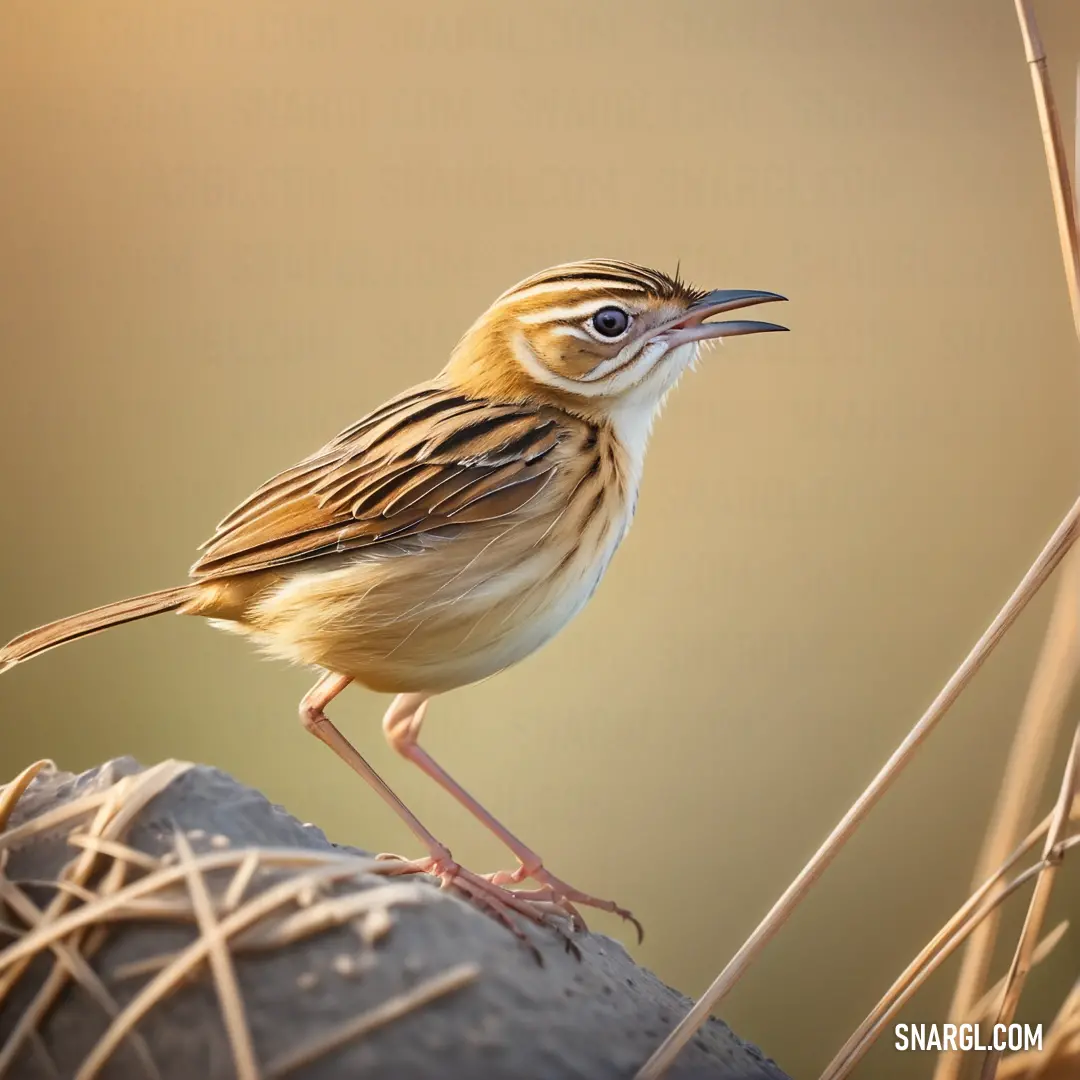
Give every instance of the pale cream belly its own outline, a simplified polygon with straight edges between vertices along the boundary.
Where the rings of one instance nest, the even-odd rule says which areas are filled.
[[[378,692],[439,692],[479,681],[519,661],[548,641],[581,609],[598,584],[624,530],[612,529],[608,544],[583,546],[569,554],[564,545],[522,545],[511,535],[497,534],[480,544],[462,545],[456,542],[424,552],[383,559],[361,559],[347,565],[308,563],[260,599],[241,626],[222,624],[250,635],[272,655],[338,672]]]

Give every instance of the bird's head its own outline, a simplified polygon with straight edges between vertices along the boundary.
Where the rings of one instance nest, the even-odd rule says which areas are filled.
[[[706,321],[717,315],[761,303],[786,299],[774,293],[748,290],[698,290],[675,278],[641,266],[609,260],[592,260],[556,266],[529,277],[501,295],[462,338],[446,370],[453,382],[478,395],[548,401],[589,416],[603,415],[631,402],[648,409],[657,407],[685,369],[694,361],[702,342],[747,334],[787,329],[774,323],[751,321]]]

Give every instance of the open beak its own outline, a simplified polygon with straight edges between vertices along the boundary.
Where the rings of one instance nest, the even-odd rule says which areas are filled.
[[[672,348],[691,342],[765,332],[785,331],[789,328],[773,323],[747,320],[735,321],[705,322],[712,316],[762,303],[787,300],[784,296],[769,292],[745,290],[713,290],[688,308],[679,319],[665,327],[663,332],[664,338]]]

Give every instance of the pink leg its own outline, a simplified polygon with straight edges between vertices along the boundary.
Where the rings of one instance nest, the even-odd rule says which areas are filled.
[[[443,886],[453,885],[486,908],[517,933],[506,917],[505,909],[509,908],[537,922],[545,921],[541,910],[524,899],[520,899],[486,879],[463,869],[453,860],[449,849],[434,837],[328,718],[323,709],[352,681],[349,677],[327,672],[303,698],[300,705],[300,717],[304,727],[327,745],[356,772],[365,779],[406,824],[428,851],[428,858],[412,862],[391,857],[401,863],[400,873],[424,872],[437,876]]]
[[[418,740],[429,699],[428,695],[420,693],[398,694],[383,719],[384,733],[393,748],[418,766],[466,808],[499,839],[518,858],[519,866],[513,871],[503,871],[490,876],[490,880],[496,885],[517,884],[530,877],[542,886],[539,890],[511,894],[523,899],[550,901],[570,913],[576,922],[585,925],[573,905],[580,904],[615,913],[635,924],[640,941],[644,930],[631,913],[612,902],[597,898],[573,888],[550,873],[544,866],[540,856],[516,837],[462,787],[419,745]]]
[[[400,817],[426,848],[433,863],[445,867],[455,866],[449,850],[434,837],[327,717],[323,709],[353,680],[346,676],[329,673],[322,677],[300,702],[300,715],[303,726],[327,745],[347,764],[368,782],[383,799]]]

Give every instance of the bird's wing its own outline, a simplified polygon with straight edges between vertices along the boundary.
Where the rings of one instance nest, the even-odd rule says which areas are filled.
[[[402,540],[453,535],[458,526],[501,518],[524,507],[552,479],[557,463],[555,449],[570,430],[554,409],[524,405],[498,405],[471,399],[435,381],[409,390],[350,427],[315,454],[268,481],[220,523],[190,572],[197,581],[256,571],[334,553],[368,549],[374,554],[393,551]]]

